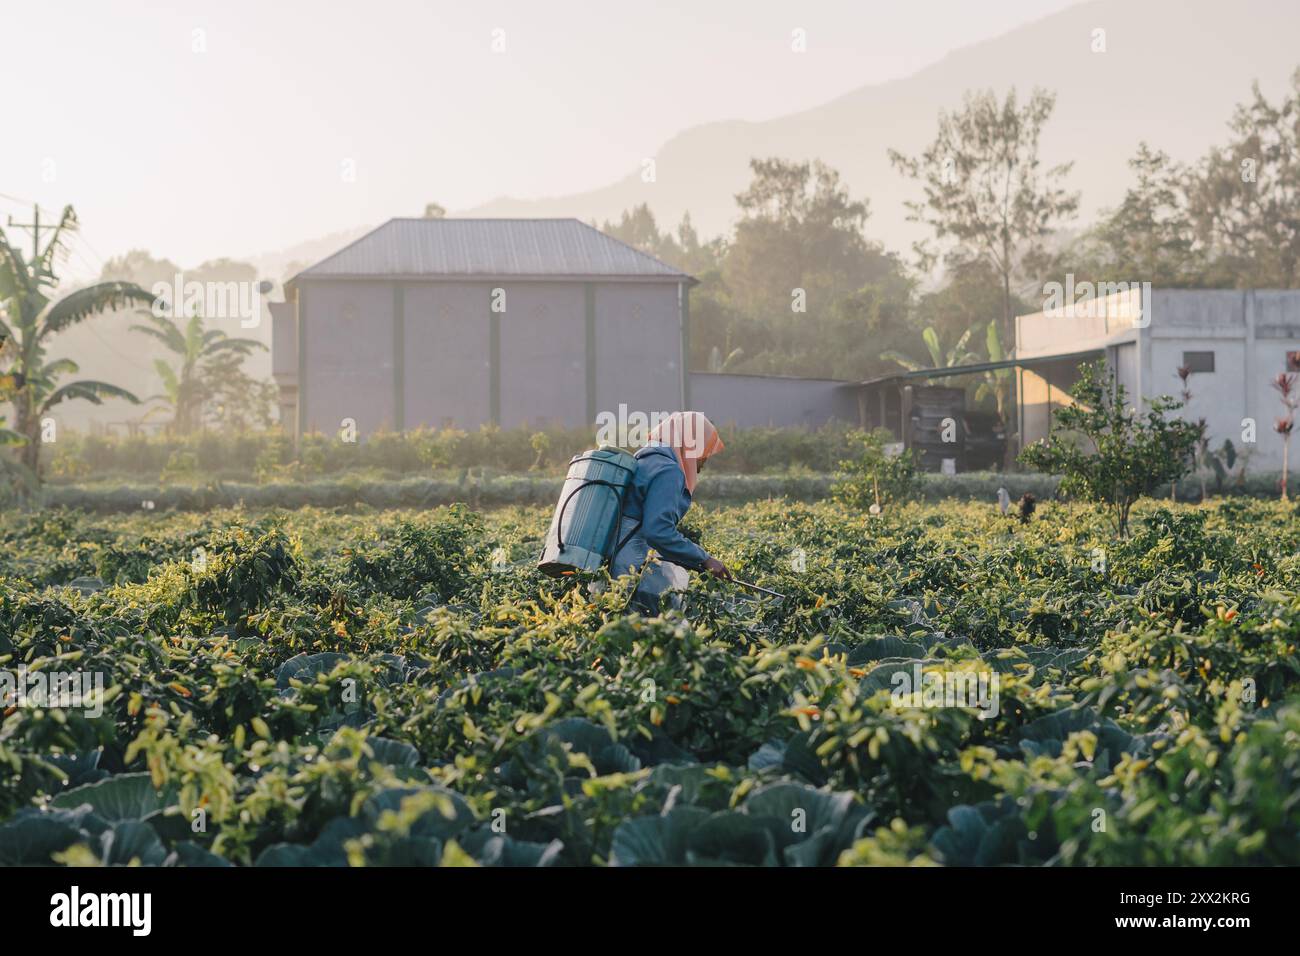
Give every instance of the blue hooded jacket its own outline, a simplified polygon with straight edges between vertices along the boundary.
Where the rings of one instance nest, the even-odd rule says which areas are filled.
[[[642,521],[639,535],[666,560],[693,570],[702,570],[709,554],[685,537],[678,529],[678,524],[691,506],[693,500],[685,487],[685,477],[672,448],[650,445],[639,449],[635,455],[638,466],[624,502],[624,518]]]

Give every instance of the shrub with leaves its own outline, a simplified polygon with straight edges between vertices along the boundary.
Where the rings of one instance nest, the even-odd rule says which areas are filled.
[[[1194,424],[1166,415],[1182,406],[1166,396],[1149,400],[1145,414],[1140,414],[1129,403],[1124,386],[1112,380],[1104,362],[1083,365],[1080,378],[1070,390],[1073,403],[1054,410],[1050,437],[1023,450],[1019,460],[1030,468],[1062,476],[1061,491],[1082,499],[1102,503],[1109,509],[1118,535],[1127,537],[1132,504],[1162,484],[1176,481],[1188,471],[1189,459],[1201,434]]]
[[[552,509],[513,507],[480,516],[463,508],[381,513],[364,508],[260,514],[240,510],[103,517],[65,511],[0,516],[0,865],[317,866],[765,865],[1294,865],[1300,862],[1300,517],[1276,500],[1134,506],[1132,537],[1114,542],[1102,506],[1046,502],[1021,526],[982,504],[901,504],[876,517],[837,505],[773,500],[734,508],[703,504],[691,514],[703,544],[743,575],[785,593],[785,601],[754,598],[710,577],[695,579],[685,609],[651,617],[628,611],[629,581],[599,591],[539,574],[533,564]],[[894,693],[897,679],[920,670],[952,680],[997,676],[996,712]],[[16,699],[20,673],[102,675],[100,708]]]
[[[876,512],[886,505],[899,503],[914,496],[918,488],[918,467],[916,457],[911,449],[890,455],[886,447],[895,441],[887,429],[877,429],[871,432],[856,432],[851,435],[855,455],[839,462],[832,494],[836,500],[850,507],[866,510],[877,505]]]

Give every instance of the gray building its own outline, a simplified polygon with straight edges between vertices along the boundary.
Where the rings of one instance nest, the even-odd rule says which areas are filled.
[[[1026,444],[1048,435],[1053,410],[1070,401],[1067,390],[1077,380],[1080,361],[1105,358],[1136,408],[1146,409],[1148,400],[1159,395],[1181,396],[1180,367],[1189,369],[1190,402],[1176,415],[1193,421],[1204,418],[1212,447],[1229,439],[1255,470],[1280,468],[1284,444],[1272,426],[1286,411],[1271,383],[1281,373],[1300,373],[1300,290],[1187,290],[1135,287],[1016,319],[1020,430]]]
[[[335,432],[351,419],[361,437],[376,430],[452,425],[471,429],[492,422],[505,427],[592,424],[600,412],[626,408],[650,413],[690,407],[690,377],[687,372],[690,276],[575,219],[394,219],[297,275],[285,284],[286,301],[271,306],[273,372],[280,389],[281,421],[299,436],[305,431]]]

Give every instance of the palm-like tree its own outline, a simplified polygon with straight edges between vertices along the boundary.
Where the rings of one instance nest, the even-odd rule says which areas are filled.
[[[975,393],[976,402],[981,401],[990,395],[994,398],[997,414],[1000,421],[1007,425],[1007,406],[1010,395],[1010,386],[1012,373],[1010,368],[1000,368],[985,371],[982,376],[982,380]],[[986,332],[986,347],[989,362],[994,364],[1002,362],[1006,359],[1006,354],[1002,348],[997,321],[989,321]]]
[[[4,500],[12,489],[19,488],[26,490],[34,489],[36,483],[30,471],[21,464],[8,456],[0,456],[0,500]],[[6,419],[0,415],[0,447],[12,445],[22,445],[25,441],[22,435],[6,427]],[[13,375],[0,374],[0,405],[9,402],[12,398],[16,381]],[[0,367],[8,364],[10,340],[0,333]]]
[[[117,281],[102,282],[53,299],[57,278],[53,268],[58,257],[65,249],[66,238],[78,228],[74,210],[68,205],[43,250],[34,250],[36,256],[29,262],[0,230],[0,334],[12,340],[12,357],[6,374],[12,377],[10,400],[14,406],[15,430],[22,437],[21,461],[35,475],[39,467],[41,420],[62,401],[84,399],[100,405],[105,398],[115,397],[138,403],[138,399],[128,391],[101,381],[81,380],[59,385],[59,379],[78,370],[77,364],[69,359],[48,359],[47,346],[52,336],[86,319],[133,302],[152,302],[153,296],[133,283]]]
[[[267,348],[262,342],[249,338],[231,338],[221,330],[205,328],[203,317],[195,311],[182,327],[178,322],[150,313],[148,325],[134,324],[131,329],[147,334],[163,343],[177,359],[175,367],[163,359],[155,359],[155,366],[163,385],[163,394],[155,397],[166,403],[173,411],[172,429],[181,434],[189,434],[200,424],[204,404],[212,392],[213,376],[225,373],[230,367],[229,361],[232,356],[244,357],[256,349]]]
[[[7,373],[0,373],[0,405],[10,402],[16,387],[16,379],[14,375]],[[12,345],[12,341],[5,332],[0,331],[0,368],[7,368],[12,362],[15,351]],[[0,415],[0,446],[8,445],[21,444],[23,440],[21,435],[5,427],[5,418]]]
[[[890,350],[881,353],[881,359],[893,361],[910,371],[918,371],[929,369],[947,368],[971,363],[979,357],[966,348],[973,330],[968,328],[951,348],[944,348],[934,327],[929,326],[921,334],[932,364],[927,365],[902,352]]]

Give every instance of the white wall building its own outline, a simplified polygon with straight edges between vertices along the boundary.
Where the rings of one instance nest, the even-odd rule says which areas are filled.
[[[1251,471],[1279,470],[1283,444],[1273,425],[1286,411],[1272,382],[1280,372],[1300,372],[1300,290],[1190,290],[1154,289],[1136,287],[1016,318],[1016,359],[1031,365],[1017,370],[1020,428],[1024,445],[1046,436],[1052,408],[1068,402],[1067,389],[1077,380],[1080,361],[1105,357],[1133,402],[1143,408],[1145,400],[1161,395],[1180,396],[1183,386],[1177,371],[1182,365],[1194,369],[1188,380],[1192,399],[1178,414],[1190,420],[1206,419],[1211,448],[1230,438],[1239,453],[1248,451]]]

